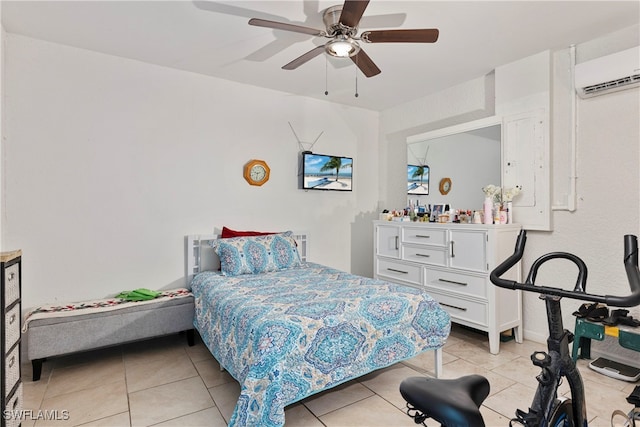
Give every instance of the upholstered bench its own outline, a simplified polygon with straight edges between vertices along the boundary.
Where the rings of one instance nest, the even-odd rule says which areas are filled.
[[[161,296],[152,300],[133,302],[122,300],[116,298],[64,305],[39,307],[26,315],[23,330],[27,335],[27,355],[33,366],[33,381],[38,381],[41,375],[42,365],[46,358],[77,352],[96,349],[159,336],[186,331],[188,345],[194,346],[194,297],[186,288],[167,291],[163,291]]]

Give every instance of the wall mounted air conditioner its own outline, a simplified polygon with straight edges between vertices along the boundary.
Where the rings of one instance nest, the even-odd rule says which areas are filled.
[[[640,46],[629,49],[578,64],[575,67],[575,87],[578,95],[582,98],[587,98],[612,92],[640,86]]]

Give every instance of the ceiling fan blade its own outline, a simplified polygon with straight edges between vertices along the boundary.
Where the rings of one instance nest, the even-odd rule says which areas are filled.
[[[249,25],[276,29],[295,32],[307,34],[317,36],[324,36],[325,32],[321,30],[316,29],[297,25],[274,21],[267,20],[258,18],[253,18],[248,21]]]
[[[321,54],[325,51],[325,45],[317,46],[317,47],[295,59],[289,63],[283,66],[282,69],[289,70],[293,70],[317,56]]]
[[[414,43],[432,43],[438,41],[439,29],[398,29],[396,30],[383,30],[367,31],[362,33],[361,38],[364,42],[375,43],[401,42]]]
[[[365,50],[360,49],[360,51],[355,55],[351,57],[352,60],[360,70],[366,77],[372,77],[376,75],[381,73],[381,71],[364,51]]]
[[[351,27],[357,27],[368,5],[369,0],[345,0],[340,17],[339,22],[346,26]]]

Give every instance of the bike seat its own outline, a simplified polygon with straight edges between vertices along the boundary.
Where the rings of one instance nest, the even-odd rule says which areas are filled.
[[[437,379],[425,377],[411,377],[404,379],[400,385],[400,391],[404,399],[416,409],[447,427],[485,427],[479,408],[490,392],[490,386],[487,379],[479,375],[469,375],[454,379]]]

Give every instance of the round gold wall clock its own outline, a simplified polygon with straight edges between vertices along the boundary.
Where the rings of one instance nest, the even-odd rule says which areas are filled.
[[[444,195],[448,194],[450,190],[452,185],[451,180],[450,178],[442,178],[439,184],[439,190],[442,195]]]
[[[261,186],[269,180],[270,174],[270,169],[265,161],[253,159],[248,162],[244,165],[243,175],[246,181],[251,185],[257,186]]]

